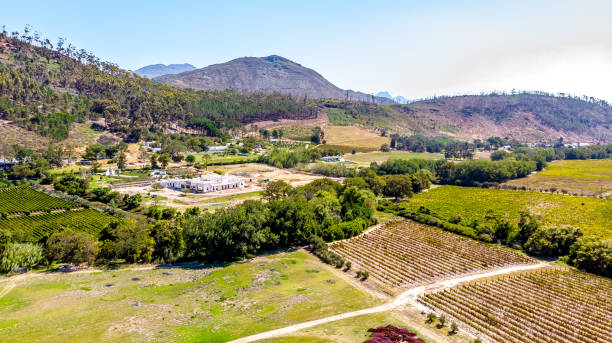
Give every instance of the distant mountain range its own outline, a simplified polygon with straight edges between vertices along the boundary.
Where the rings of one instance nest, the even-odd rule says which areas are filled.
[[[163,75],[172,74],[176,74],[197,69],[196,67],[187,63],[182,64],[168,64],[170,65],[159,64],[149,65],[141,68],[133,72],[139,75],[150,79],[156,77]]]
[[[153,78],[154,81],[161,82],[179,88],[191,88],[197,90],[222,90],[229,89],[247,92],[253,92],[258,91],[267,93],[278,92],[296,97],[325,98],[356,100],[386,104],[396,103],[391,99],[385,98],[351,90],[344,90],[334,85],[317,72],[281,56],[273,55],[265,57],[248,57],[238,58],[225,63],[211,65],[204,68],[174,74],[164,75]]]
[[[388,91],[381,91],[376,94],[377,97],[382,97],[386,98],[391,99],[400,104],[406,104],[410,102],[409,99],[406,98],[402,96],[397,96],[393,97]]]

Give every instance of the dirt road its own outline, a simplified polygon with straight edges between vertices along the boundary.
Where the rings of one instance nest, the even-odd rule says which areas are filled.
[[[283,336],[303,329],[331,322],[362,315],[389,311],[402,306],[411,305],[421,309],[427,309],[416,301],[418,297],[428,291],[452,287],[460,283],[493,276],[507,274],[514,272],[542,268],[548,266],[548,262],[536,264],[524,265],[509,267],[451,279],[440,281],[429,285],[416,287],[406,290],[392,301],[388,303],[374,307],[365,309],[336,315],[294,325],[249,336],[240,338],[227,343],[247,343],[279,336]]]

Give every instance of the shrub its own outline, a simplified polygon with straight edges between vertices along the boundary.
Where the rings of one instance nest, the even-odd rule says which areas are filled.
[[[31,269],[39,264],[43,258],[43,250],[41,246],[27,243],[14,243],[9,245],[8,245],[2,254],[0,261],[0,268],[2,271],[9,272],[15,271],[21,268]]]

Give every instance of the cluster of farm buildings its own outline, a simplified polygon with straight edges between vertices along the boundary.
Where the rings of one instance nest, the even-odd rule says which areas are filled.
[[[234,176],[228,176],[213,174],[207,174],[199,177],[188,179],[169,178],[160,180],[160,184],[166,188],[177,189],[188,189],[195,192],[212,192],[231,189],[245,188],[245,179]]]

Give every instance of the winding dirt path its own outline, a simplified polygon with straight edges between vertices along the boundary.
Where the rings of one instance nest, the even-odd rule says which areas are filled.
[[[428,285],[416,287],[406,290],[390,302],[374,307],[351,312],[344,313],[323,318],[257,334],[241,338],[228,342],[229,343],[247,343],[289,334],[303,329],[323,324],[357,316],[382,312],[389,311],[402,306],[411,305],[421,309],[427,309],[422,305],[417,302],[418,297],[426,292],[441,289],[452,287],[460,283],[514,272],[542,268],[550,265],[547,263],[514,266],[470,275],[441,281]]]

